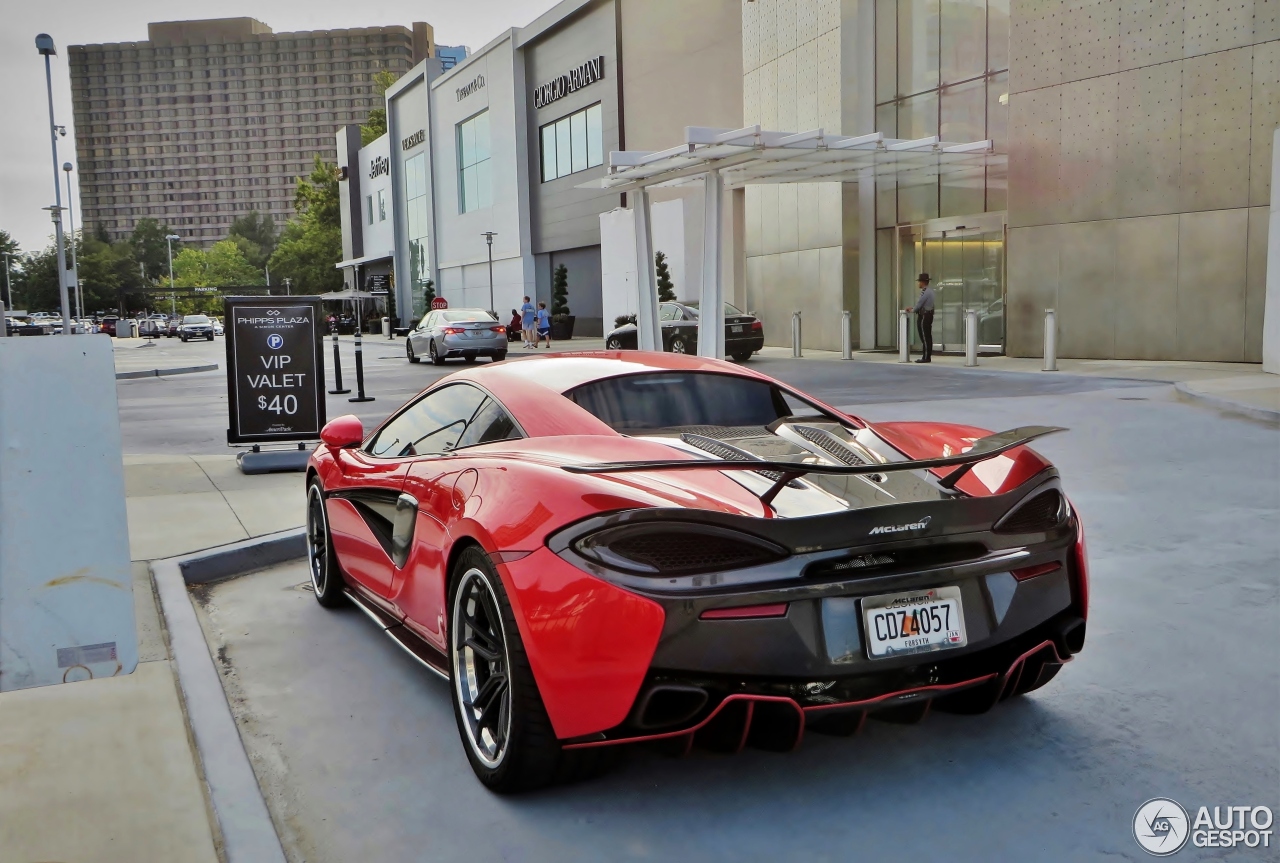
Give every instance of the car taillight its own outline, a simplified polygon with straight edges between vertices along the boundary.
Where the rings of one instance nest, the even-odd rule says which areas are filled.
[[[578,539],[571,545],[578,554],[613,569],[649,576],[689,575],[755,566],[780,560],[788,556],[786,550],[768,541],[732,530],[706,525],[662,523],[648,523],[607,528]]]
[[[757,320],[751,323],[751,331],[763,331],[763,325],[761,321]]]
[[[1013,569],[1011,573],[1017,581],[1023,581],[1059,570],[1062,566],[1057,562],[1049,562],[1041,564],[1025,567]]]
[[[502,334],[505,334],[507,330],[505,326],[497,326],[489,328],[491,332]]]
[[[461,334],[465,331],[463,328],[455,327],[447,327],[442,331],[447,335],[456,335]]]

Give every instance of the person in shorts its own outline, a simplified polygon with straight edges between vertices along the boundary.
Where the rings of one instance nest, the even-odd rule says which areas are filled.
[[[545,338],[546,342],[546,348],[551,348],[551,314],[547,311],[545,302],[539,302],[536,314],[537,338],[533,346],[536,348],[541,345],[541,341]]]
[[[522,329],[524,340],[523,346],[527,348],[532,348],[536,346],[534,343],[535,331],[535,308],[531,302],[530,297],[526,296],[520,310],[522,317]]]

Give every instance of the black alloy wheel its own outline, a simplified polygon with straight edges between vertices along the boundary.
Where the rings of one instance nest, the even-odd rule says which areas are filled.
[[[406,338],[406,352],[408,361],[411,363],[417,364],[421,362],[421,358],[416,355],[413,349],[411,338]]]
[[[683,336],[675,335],[670,339],[669,351],[678,354],[687,354],[688,352],[687,346]]]
[[[488,573],[474,564],[462,573],[454,598],[452,620],[452,667],[460,724],[471,755],[486,768],[493,770],[501,766],[507,754],[511,734],[512,704],[508,673],[509,663],[505,630],[496,595]]]
[[[347,598],[343,590],[343,583],[333,551],[332,538],[328,527],[322,486],[318,479],[313,479],[308,488],[306,533],[307,555],[313,590],[319,603],[326,607],[337,607],[347,603]]]

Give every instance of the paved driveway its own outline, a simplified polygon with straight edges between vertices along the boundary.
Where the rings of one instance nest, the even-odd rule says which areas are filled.
[[[1040,380],[1004,382],[1022,397],[971,398],[961,389],[919,391],[918,369],[890,368],[878,394],[850,388],[826,396],[841,404],[862,401],[870,418],[947,419],[998,429],[1031,423],[1065,424],[1073,431],[1044,440],[1039,448],[1056,461],[1086,522],[1093,567],[1093,599],[1086,650],[1045,689],[979,718],[936,714],[917,727],[870,723],[858,738],[842,739],[810,734],[795,754],[692,755],[682,760],[636,749],[619,769],[596,781],[515,798],[493,797],[474,780],[461,750],[445,684],[422,670],[354,610],[327,612],[303,588],[305,567],[292,565],[227,582],[201,594],[206,630],[291,859],[311,861],[881,860],[935,861],[1147,859],[1130,834],[1134,811],[1147,798],[1167,795],[1187,806],[1280,804],[1280,677],[1275,660],[1280,570],[1280,431],[1174,400],[1169,386],[1102,389],[1075,385],[1034,394]],[[1187,847],[1177,859],[1258,860],[1259,851],[1200,851]],[[917,400],[886,404],[889,395],[914,393]]]

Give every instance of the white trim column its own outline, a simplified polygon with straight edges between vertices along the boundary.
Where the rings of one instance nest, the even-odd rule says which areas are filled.
[[[700,320],[698,334],[698,356],[723,359],[725,354],[725,324],[724,313],[722,225],[724,186],[723,178],[718,170],[710,170],[705,176],[703,218],[703,265],[700,301]]]
[[[630,193],[634,217],[637,262],[636,279],[637,303],[637,346],[640,350],[659,351],[663,349],[660,326],[653,250],[651,216],[647,188],[639,187]]]
[[[1263,371],[1280,375],[1280,128],[1273,135],[1273,158],[1271,192],[1268,233],[1268,250],[1263,320]]]

